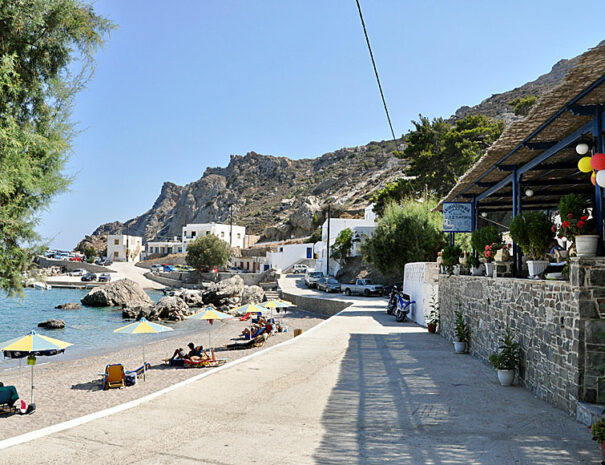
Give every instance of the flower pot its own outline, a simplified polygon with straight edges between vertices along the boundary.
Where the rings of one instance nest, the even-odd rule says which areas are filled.
[[[486,276],[491,277],[493,276],[494,271],[495,267],[495,263],[491,262],[489,263],[485,263],[485,272]]]
[[[472,276],[479,276],[483,275],[483,264],[482,264],[478,267],[471,267],[471,272]]]
[[[549,264],[549,262],[544,260],[528,260],[527,262],[529,273],[530,278],[536,277],[545,271]]]
[[[592,257],[596,256],[599,237],[598,235],[579,235],[575,237],[575,242],[576,252],[578,257]]]
[[[510,386],[512,385],[514,380],[515,372],[514,370],[504,370],[498,369],[497,372],[499,381],[502,386]]]
[[[466,265],[467,263],[467,257],[465,254],[463,257],[459,257],[459,264],[462,265]]]
[[[466,351],[466,342],[462,342],[454,341],[454,345],[455,353],[459,354],[467,352]]]
[[[427,324],[428,332],[431,333],[436,333],[436,329],[437,325],[435,324],[429,324],[431,323]]]
[[[460,265],[454,265],[453,268],[453,274],[457,276],[460,275]]]

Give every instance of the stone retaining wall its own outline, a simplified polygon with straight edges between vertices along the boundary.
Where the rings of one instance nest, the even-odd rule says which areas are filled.
[[[327,316],[333,316],[351,305],[350,303],[336,300],[318,298],[287,293],[282,291],[282,298],[295,304],[303,310]]]
[[[36,257],[36,263],[42,268],[48,268],[55,266],[63,268],[66,272],[70,272],[79,269],[84,269],[88,272],[97,273],[114,273],[114,271],[106,267],[98,265],[85,262],[81,262],[64,260],[51,259],[44,257]]]

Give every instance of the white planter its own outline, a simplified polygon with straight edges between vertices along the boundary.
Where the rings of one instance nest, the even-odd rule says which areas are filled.
[[[498,369],[497,372],[499,381],[502,386],[510,386],[512,385],[514,380],[515,372],[514,370],[502,370]]]
[[[484,264],[485,268],[485,272],[486,276],[491,277],[492,277],[496,266],[494,262],[490,262],[492,263],[486,263]]]
[[[454,265],[453,268],[453,274],[457,276],[460,275],[460,265]]]
[[[575,242],[576,252],[578,257],[592,257],[596,256],[599,238],[599,235],[580,235],[575,237]]]
[[[472,276],[479,276],[483,275],[483,264],[482,264],[478,267],[471,267],[471,272]]]
[[[467,352],[466,351],[466,342],[462,342],[454,341],[454,343],[455,353],[459,354]]]
[[[533,278],[539,275],[545,271],[549,264],[549,262],[544,260],[528,260],[527,262],[529,273],[530,278]]]

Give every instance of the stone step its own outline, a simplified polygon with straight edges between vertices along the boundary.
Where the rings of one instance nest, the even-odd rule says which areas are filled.
[[[577,421],[587,426],[589,426],[603,418],[603,413],[605,406],[598,404],[593,404],[582,402],[577,402],[577,410],[576,417]]]

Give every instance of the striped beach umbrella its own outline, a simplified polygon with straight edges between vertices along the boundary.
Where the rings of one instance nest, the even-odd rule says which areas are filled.
[[[190,319],[204,320],[208,320],[211,326],[213,322],[215,320],[233,319],[233,316],[219,311],[210,306],[208,306],[203,310],[188,317]],[[211,348],[211,339],[212,325],[211,327],[209,333],[209,348]]]
[[[294,305],[289,302],[283,301],[280,299],[273,299],[271,300],[266,302],[260,303],[263,307],[271,309],[271,318],[273,318],[273,309],[278,308],[286,308]]]
[[[12,358],[22,358],[28,355],[28,364],[31,365],[31,404],[34,404],[34,369],[36,356],[50,356],[65,352],[65,349],[73,344],[39,334],[33,331],[25,336],[7,341],[1,344],[0,348],[3,352],[5,357]]]
[[[130,334],[142,334],[143,336],[142,340],[143,358],[143,370],[144,380],[146,380],[146,371],[145,348],[145,334],[154,334],[173,330],[172,328],[148,321],[147,319],[143,317],[138,321],[119,328],[114,330],[115,333]]]

